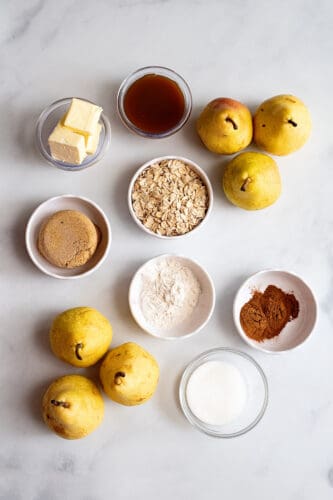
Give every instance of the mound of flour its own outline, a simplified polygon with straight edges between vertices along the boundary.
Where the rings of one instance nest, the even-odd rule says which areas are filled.
[[[142,286],[140,296],[140,301],[142,313],[147,323],[159,329],[169,329],[179,324],[188,318],[192,313],[198,302],[201,292],[201,287],[196,277],[192,271],[175,258],[170,257],[153,264],[150,268],[146,269],[142,277]]]

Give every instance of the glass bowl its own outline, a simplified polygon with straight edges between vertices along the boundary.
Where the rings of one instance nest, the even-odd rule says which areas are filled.
[[[179,131],[187,121],[190,115],[192,108],[192,97],[190,89],[186,81],[176,72],[168,68],[160,66],[148,66],[139,69],[129,75],[122,83],[119,89],[117,97],[117,107],[120,118],[126,127],[133,132],[139,135],[147,138],[158,139],[168,137]],[[180,121],[172,128],[161,133],[152,133],[142,130],[134,125],[128,118],[124,109],[124,99],[127,92],[131,85],[137,80],[149,74],[153,74],[163,76],[168,78],[176,83],[183,94],[185,107],[183,115]]]
[[[254,359],[248,355],[240,351],[224,347],[212,349],[201,354],[192,361],[186,368],[182,376],[179,389],[180,404],[184,414],[189,422],[197,429],[211,436],[222,438],[230,438],[239,436],[246,433],[256,426],[263,416],[267,407],[268,401],[268,386],[266,377],[262,369]],[[247,398],[245,406],[241,414],[231,422],[223,425],[211,425],[199,420],[191,410],[188,404],[186,395],[187,385],[191,376],[196,369],[208,361],[223,361],[231,364],[237,368],[241,374],[245,382],[247,390]]]
[[[98,147],[95,153],[86,157],[83,162],[79,165],[58,161],[51,156],[48,142],[48,138],[58,122],[67,111],[73,97],[64,98],[53,103],[44,109],[38,118],[35,131],[35,143],[39,152],[48,163],[58,168],[69,171],[79,171],[95,164],[103,158],[109,146],[111,138],[111,128],[110,123],[106,115],[102,113],[100,119],[100,124],[102,125]],[[86,99],[78,98],[94,104]]]

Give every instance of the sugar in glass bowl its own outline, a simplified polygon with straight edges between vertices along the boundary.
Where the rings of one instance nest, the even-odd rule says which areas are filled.
[[[230,438],[240,436],[254,428],[262,418],[265,413],[268,403],[268,385],[266,377],[262,369],[256,361],[249,355],[241,351],[223,347],[219,347],[205,352],[201,354],[188,364],[183,373],[179,388],[179,394],[180,404],[184,414],[188,421],[197,429],[202,432],[211,436],[223,438]],[[188,387],[192,376],[195,372],[206,364],[212,362],[221,362],[231,367],[239,373],[245,387],[246,397],[244,406],[238,416],[228,422],[221,425],[206,423],[197,416],[191,407],[191,402],[188,398]]]

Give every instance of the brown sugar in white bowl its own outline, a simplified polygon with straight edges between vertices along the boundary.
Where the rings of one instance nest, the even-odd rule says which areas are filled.
[[[55,213],[44,222],[41,228],[38,239],[38,248],[42,255],[52,264],[61,268],[75,268],[86,264],[96,251],[99,242],[98,229],[90,219],[84,214],[76,210],[62,210]]]
[[[26,228],[25,239],[27,251],[32,261],[38,269],[50,276],[60,279],[76,279],[90,274],[96,270],[102,264],[106,258],[110,248],[112,235],[110,225],[105,213],[97,204],[87,198],[71,195],[61,195],[47,200],[38,206],[30,217]],[[39,236],[45,222],[51,218],[56,212],[71,211],[78,212],[84,215],[83,220],[89,219],[94,230],[91,229],[90,242],[87,248],[83,248],[88,252],[83,254],[75,263],[82,264],[75,267],[59,267],[45,258],[38,247]],[[89,256],[93,249],[96,236],[97,234],[98,243],[90,258],[84,261]],[[95,237],[91,236],[95,231]],[[78,260],[84,256],[82,261]]]

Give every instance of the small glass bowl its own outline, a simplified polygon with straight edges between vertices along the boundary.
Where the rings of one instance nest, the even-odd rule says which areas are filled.
[[[262,369],[254,359],[248,355],[240,351],[224,347],[212,349],[203,353],[194,359],[186,368],[182,376],[179,389],[180,404],[184,414],[189,422],[200,431],[212,436],[222,438],[230,438],[239,436],[246,433],[256,426],[263,416],[266,410],[268,403],[268,385],[266,377]],[[196,369],[208,361],[223,361],[234,365],[240,372],[244,379],[247,389],[247,399],[245,407],[241,414],[234,420],[230,423],[218,426],[208,424],[198,419],[191,410],[188,404],[186,396],[187,385],[191,376]]]
[[[159,139],[171,136],[180,130],[186,123],[190,115],[192,108],[192,97],[190,89],[187,83],[179,74],[168,68],[160,66],[148,66],[139,69],[129,75],[122,83],[119,89],[117,97],[117,107],[120,118],[126,127],[133,132],[146,138]],[[184,101],[185,107],[183,116],[176,126],[164,132],[155,134],[144,131],[137,127],[128,119],[124,109],[124,98],[130,86],[137,80],[149,74],[153,74],[163,76],[168,78],[176,83],[180,89],[184,97]]]
[[[59,161],[55,159],[51,156],[48,141],[49,136],[61,118],[67,111],[72,99],[71,97],[61,99],[53,103],[44,109],[38,118],[35,131],[35,143],[38,150],[44,159],[50,164],[63,170],[72,171],[79,171],[95,164],[103,158],[109,146],[111,138],[111,128],[110,123],[106,115],[102,113],[100,118],[100,122],[102,126],[100,134],[99,144],[95,153],[87,156],[81,164],[77,165]],[[86,99],[78,98],[94,104],[96,104]]]

